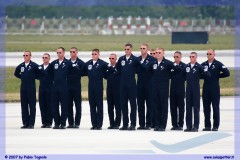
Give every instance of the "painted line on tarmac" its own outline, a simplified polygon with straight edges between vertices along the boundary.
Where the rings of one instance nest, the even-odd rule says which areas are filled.
[[[175,153],[180,152],[197,147],[202,145],[207,144],[211,142],[219,140],[227,137],[232,136],[232,134],[226,133],[210,133],[203,135],[199,136],[186,140],[173,144],[165,144],[159,143],[159,142],[155,140],[151,140],[150,143],[154,145],[154,146],[160,150],[171,153]]]

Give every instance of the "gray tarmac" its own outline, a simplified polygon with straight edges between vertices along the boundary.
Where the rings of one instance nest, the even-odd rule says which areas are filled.
[[[6,119],[6,154],[53,154],[62,155],[66,154],[79,155],[91,154],[92,155],[139,155],[190,155],[207,154],[225,155],[234,154],[235,150],[235,142],[236,130],[236,117],[240,119],[235,115],[239,115],[239,108],[237,104],[240,98],[238,97],[222,97],[220,106],[221,110],[221,120],[220,127],[218,132],[206,132],[202,131],[204,124],[204,118],[201,101],[200,122],[199,132],[171,131],[171,117],[169,112],[169,114],[167,127],[165,132],[158,132],[151,130],[122,131],[116,130],[108,130],[109,122],[107,112],[107,105],[105,100],[104,103],[104,121],[102,130],[90,130],[91,125],[90,118],[90,110],[88,101],[83,101],[82,106],[82,115],[81,124],[79,129],[75,129],[55,130],[50,128],[46,129],[40,128],[41,124],[39,106],[37,103],[37,108],[35,129],[19,129],[22,125],[20,103],[6,103],[6,117],[2,117]],[[239,127],[239,120],[237,124]]]

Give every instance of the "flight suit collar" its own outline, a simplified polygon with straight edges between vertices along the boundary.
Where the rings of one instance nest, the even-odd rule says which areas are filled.
[[[158,66],[162,66],[160,65],[163,64],[164,64],[166,59],[165,58],[164,56],[161,62],[161,63],[160,62]],[[158,61],[157,59],[157,63],[158,65]]]
[[[215,68],[215,64],[216,60],[214,59],[212,63],[211,64],[210,66],[208,61],[206,61],[209,68]]]
[[[44,71],[44,63],[38,67],[40,68],[38,69],[43,69]],[[49,63],[47,67],[46,66],[45,70],[48,70],[50,63]]]
[[[133,56],[132,52],[131,54],[128,60],[127,59],[125,54],[124,58],[127,62],[128,61],[132,60]]]
[[[65,67],[65,66],[67,62],[67,58],[66,60],[65,56],[61,64],[59,64],[59,59],[58,58],[57,62],[59,65],[59,68],[61,65],[62,68]]]
[[[28,70],[30,70],[32,67],[32,61],[30,60],[27,66],[25,66],[25,62],[22,63],[23,67],[27,69]]]
[[[79,58],[77,57],[74,63],[72,61],[70,57],[69,61],[73,64],[75,64],[79,62]]]

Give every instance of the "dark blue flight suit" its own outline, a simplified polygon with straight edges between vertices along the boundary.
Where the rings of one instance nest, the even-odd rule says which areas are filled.
[[[152,63],[153,77],[153,93],[154,103],[155,110],[154,108],[155,116],[155,131],[165,131],[167,123],[168,115],[168,107],[169,87],[169,83],[171,71],[173,68],[174,72],[179,72],[182,70],[181,69],[178,65],[174,65],[174,63],[164,58],[163,58],[160,64],[159,65],[157,60],[156,60]]]
[[[181,128],[183,127],[184,123],[184,116],[185,104],[184,100],[185,96],[185,81],[186,79],[182,72],[177,72],[179,73],[172,72],[171,75],[170,95],[170,107],[171,115],[172,125],[174,129]],[[185,68],[186,64],[182,62],[181,61],[178,65],[182,68],[182,70]]]
[[[50,70],[52,72],[53,76],[53,81],[54,79],[52,90],[52,103],[53,111],[55,126],[54,128],[58,129],[59,125],[61,125],[60,128],[65,128],[66,124],[67,117],[68,113],[68,88],[67,79],[72,68],[72,66],[70,62],[65,57],[61,64],[59,64],[59,60],[58,59],[53,61],[50,65],[49,67],[51,67]],[[59,102],[61,106],[61,115],[59,112]]]
[[[89,61],[85,63],[85,75],[87,75],[89,80],[88,85],[88,92],[90,108],[91,118],[92,128],[90,129],[101,129],[101,128],[103,124],[103,82],[104,74],[108,68],[108,63],[100,59],[98,59],[93,66],[93,60],[89,60]]]
[[[211,73],[211,77],[205,77],[204,80],[202,95],[203,97],[203,105],[205,120],[205,127],[206,129],[211,128],[211,123],[210,119],[211,115],[211,104],[212,102],[213,114],[213,128],[218,129],[220,121],[220,110],[219,106],[220,102],[220,93],[219,78],[224,78],[230,76],[230,73],[226,66],[224,65],[220,62],[214,59],[214,60],[210,66],[209,65],[208,61],[202,63],[203,68],[204,67],[209,69],[207,70]]]
[[[25,66],[25,62],[22,63],[16,67],[14,75],[18,78],[21,79],[20,98],[21,102],[22,120],[23,124],[25,127],[26,129],[29,125],[29,127],[34,127],[35,122],[36,110],[36,90],[35,79],[37,78],[38,74],[38,65],[32,61],[31,60],[27,66]]]
[[[150,71],[151,63],[156,60],[155,58],[149,55],[148,54],[144,61],[142,61],[142,56],[140,56],[138,57],[139,61],[141,61],[143,65],[150,66],[148,67],[142,67],[142,65],[138,67],[137,73],[138,77],[137,82],[137,97],[138,113],[140,129],[144,129],[145,125],[148,128],[152,127],[151,126],[152,117],[153,111],[152,113],[153,108],[152,87],[152,72]],[[145,101],[146,103],[146,119],[145,116]]]
[[[120,97],[120,73],[117,71],[116,66],[111,66],[112,70],[110,70],[108,69],[105,74],[105,77],[107,81],[107,86],[106,90],[108,109],[108,114],[110,123],[110,127],[113,129],[117,128],[116,129],[120,126],[121,120],[121,114]],[[114,107],[115,109],[115,119],[114,116]]]
[[[40,82],[39,89],[39,103],[43,128],[47,126],[51,126],[52,124],[53,118],[52,111],[51,96],[53,81],[53,75],[48,73],[49,67],[48,65],[48,67],[44,69],[44,65],[43,64],[38,67],[39,71],[39,78],[38,78]]]
[[[136,83],[135,74],[140,63],[138,59],[138,58],[131,54],[131,55],[128,60],[127,60],[125,55],[120,57],[117,63],[117,70],[120,71],[121,76],[120,81],[120,99],[121,107],[123,118],[123,129],[126,130],[128,126],[129,122],[128,111],[128,99],[130,102],[131,111],[130,115],[131,125],[129,129],[134,130],[136,125],[136,115],[137,109],[136,98],[137,90]]]
[[[208,71],[204,71],[204,68],[199,63],[195,63],[195,64],[191,69],[191,65],[192,64],[188,63],[183,71],[183,74],[186,78],[187,85],[186,88],[186,123],[187,129],[184,131],[197,131],[199,127],[199,123],[200,115],[199,110],[200,112],[200,86],[199,81],[202,76],[206,77],[208,76],[209,78],[210,74]],[[194,124],[193,126],[192,119],[192,109],[194,113]]]
[[[72,62],[70,58],[69,61],[73,68],[70,72],[69,76],[68,77],[68,117],[69,128],[73,127],[77,127],[80,125],[81,115],[82,106],[81,105],[82,101],[81,90],[81,76],[83,75],[83,71],[84,63],[81,59],[78,58],[74,61],[76,62]],[[76,110],[75,114],[75,118],[74,120],[73,111],[73,100],[75,105]]]

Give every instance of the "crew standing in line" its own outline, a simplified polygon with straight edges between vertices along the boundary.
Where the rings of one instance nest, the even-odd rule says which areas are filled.
[[[70,62],[64,57],[65,55],[65,50],[62,46],[57,49],[57,53],[58,59],[54,60],[50,65],[49,71],[52,75],[53,73],[53,79],[54,81],[52,89],[52,103],[55,126],[54,125],[53,129],[66,129],[66,124],[68,108],[68,88],[67,79],[72,68],[72,66]],[[59,103],[61,106],[61,115],[59,112]]]
[[[22,125],[21,129],[26,129],[26,128],[30,129],[34,129],[36,112],[36,88],[35,79],[37,78],[38,74],[38,65],[35,63],[31,61],[31,52],[29,51],[25,51],[23,55],[24,61],[24,62],[20,64],[16,67],[14,75],[18,78],[21,79],[20,95],[21,105],[22,119],[23,127]]]
[[[81,77],[83,74],[83,70],[84,62],[80,59],[77,57],[78,53],[78,51],[76,47],[72,47],[70,50],[70,56],[71,58],[69,60],[73,68],[70,72],[68,78],[68,120],[69,126],[68,124],[67,128],[79,128],[81,119],[82,104],[81,87]],[[74,119],[73,108],[73,101],[75,105],[75,117]]]
[[[220,110],[219,106],[220,102],[220,93],[219,78],[224,78],[230,76],[230,73],[226,66],[220,62],[215,59],[215,52],[212,48],[207,51],[207,58],[208,60],[201,64],[206,69],[211,73],[211,77],[205,77],[204,80],[202,95],[203,101],[203,106],[205,121],[205,128],[203,128],[203,131],[218,131],[219,126],[220,122]],[[213,115],[213,126],[211,130],[211,105],[212,103]]]
[[[165,59],[164,54],[164,48],[157,48],[156,51],[156,57],[157,59],[152,63],[153,77],[153,86],[154,84],[153,91],[154,104],[155,110],[154,108],[155,118],[155,126],[154,131],[165,131],[167,123],[168,113],[168,107],[169,87],[169,82],[170,78],[171,70],[174,70],[174,72],[179,72],[182,70],[181,69],[177,64]]]
[[[153,114],[152,110],[153,106],[152,97],[152,73],[149,68],[150,68],[151,64],[155,59],[156,58],[154,58],[148,54],[148,49],[149,47],[147,43],[143,43],[140,48],[141,52],[141,56],[138,57],[139,61],[140,61],[142,65],[141,66],[138,67],[137,73],[138,77],[137,82],[137,103],[138,107],[139,125],[138,130],[150,130],[151,128],[152,114]],[[146,67],[142,67],[143,64]],[[145,108],[145,102],[146,104],[146,109]],[[145,109],[146,111],[146,115],[145,113]]]
[[[138,67],[140,63],[137,57],[135,57],[132,53],[132,44],[128,43],[129,44],[125,44],[125,55],[120,57],[117,63],[117,70],[120,71],[121,76],[120,81],[120,96],[121,102],[120,100],[123,119],[123,126],[119,129],[122,130],[129,130],[131,131],[136,129],[136,114],[137,110],[136,97],[137,91],[135,75]],[[128,124],[129,126],[128,107],[128,99],[130,102],[130,109],[131,107],[130,117],[131,123],[129,128]]]
[[[186,124],[187,128],[183,131],[188,132],[198,132],[199,127],[200,115],[200,86],[199,81],[202,76],[206,77],[210,77],[211,76],[209,72],[205,69],[198,63],[197,62],[197,53],[195,52],[191,52],[190,57],[190,63],[188,63],[185,67],[183,71],[183,74],[186,78],[187,85],[186,88]],[[192,122],[192,112],[194,112],[194,125]]]
[[[171,74],[170,97],[170,108],[171,114],[172,126],[171,130],[183,130],[184,120],[184,110],[185,104],[184,100],[185,96],[185,78],[181,71],[177,73],[173,72]],[[186,64],[181,61],[182,55],[183,54],[179,51],[176,51],[174,54],[174,62],[183,69],[185,68]]]
[[[84,75],[87,75],[89,80],[88,83],[88,94],[90,107],[91,119],[92,127],[89,129],[94,130],[102,130],[103,120],[103,81],[104,75],[108,68],[108,63],[104,61],[99,58],[100,54],[100,53],[99,49],[93,49],[92,52],[92,59],[85,63],[84,70]]]
[[[39,102],[40,110],[41,114],[42,124],[41,128],[51,128],[52,126],[53,117],[52,112],[51,96],[53,81],[53,75],[48,73],[50,61],[50,56],[48,53],[44,53],[42,57],[43,61],[43,64],[38,67],[39,71],[39,78],[38,78],[40,82],[39,89]]]
[[[107,80],[107,87],[106,91],[108,108],[108,113],[110,124],[111,125],[107,128],[110,129],[119,129],[119,127],[121,123],[121,115],[120,96],[120,73],[117,71],[116,66],[117,60],[117,56],[115,53],[111,53],[109,57],[110,64],[112,68],[106,71],[105,76],[105,77]],[[115,110],[115,117],[114,114],[114,108]]]

